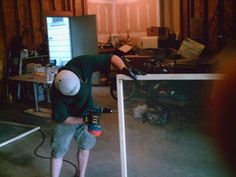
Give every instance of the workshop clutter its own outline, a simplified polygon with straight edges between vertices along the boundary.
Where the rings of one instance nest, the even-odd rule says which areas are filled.
[[[50,102],[49,89],[51,84],[54,79],[54,78],[58,71],[58,68],[57,68],[53,66],[53,67],[46,65],[47,66],[42,66],[42,64],[36,63],[28,63],[25,68],[24,71],[25,74],[30,74],[30,73],[34,76],[32,77],[38,78],[38,77],[42,79],[46,78],[45,79],[46,82],[44,84],[42,83],[38,85],[37,93],[38,97],[38,101],[40,102],[41,101],[48,100],[46,101]],[[30,94],[29,92],[28,94]]]
[[[162,126],[167,123],[167,113],[163,111],[161,107],[157,106],[155,109],[147,106],[149,105],[146,104],[142,104],[144,105],[138,105],[134,108],[133,109],[133,114],[134,118],[142,120],[143,123],[147,123],[146,122],[152,125],[158,125]]]
[[[49,81],[53,81],[54,78],[58,71],[58,68],[55,67],[43,66],[40,64],[32,63],[30,63],[26,65],[26,73],[33,73],[35,75],[41,76],[45,76],[46,80]]]

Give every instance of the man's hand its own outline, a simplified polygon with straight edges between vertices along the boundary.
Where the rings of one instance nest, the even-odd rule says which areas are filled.
[[[147,74],[143,72],[133,68],[124,67],[121,71],[123,75],[124,74],[130,77],[135,80],[137,80],[137,75],[145,75]]]
[[[87,125],[94,124],[99,124],[99,119],[100,121],[101,116],[97,114],[89,113],[91,114],[89,114],[83,118],[84,124],[89,124]]]
[[[102,132],[102,129],[100,125],[99,124],[101,116],[99,114],[95,114],[91,113],[92,114],[89,114],[83,118],[84,122],[84,123],[88,125],[88,132],[95,136],[100,136]]]

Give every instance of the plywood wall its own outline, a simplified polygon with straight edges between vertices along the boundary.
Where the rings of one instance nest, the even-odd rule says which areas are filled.
[[[12,48],[24,46],[30,50],[36,49],[43,43],[47,42],[47,39],[45,38],[46,32],[45,16],[79,16],[85,13],[85,6],[86,4],[84,0],[0,0],[0,27],[1,31],[0,36],[1,41],[0,46],[5,46],[0,48],[1,52],[0,59],[0,66],[3,66],[3,71],[6,67],[8,58],[8,51],[12,49]],[[4,74],[4,71],[0,72]]]
[[[2,20],[5,22],[3,29],[5,34],[6,34],[6,38],[7,46],[10,47],[11,40],[13,35],[19,35],[23,36],[23,43],[29,47],[35,48],[44,40],[43,36],[45,32],[45,16],[69,16],[82,15],[82,12],[77,11],[82,10],[80,6],[81,1],[75,0],[14,0],[8,1],[0,1],[1,2],[0,6],[2,6],[3,12]]]
[[[145,0],[125,1],[121,0],[111,1],[101,0],[103,1],[92,0],[88,0],[88,14],[97,14],[97,19],[98,39],[102,40],[106,40],[110,34],[127,35],[128,32],[132,36],[141,36],[146,35],[146,31],[148,27],[156,26],[160,26],[159,6],[158,5],[159,0]]]

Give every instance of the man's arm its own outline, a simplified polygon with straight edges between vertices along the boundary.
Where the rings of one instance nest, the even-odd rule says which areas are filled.
[[[120,70],[121,70],[125,67],[125,63],[123,61],[119,56],[115,55],[113,55],[111,59],[111,63]]]
[[[116,67],[123,73],[121,74],[124,74],[130,77],[135,80],[137,79],[137,75],[145,75],[145,73],[136,69],[127,67],[123,61],[119,56],[115,55],[113,55],[111,59],[111,63]]]

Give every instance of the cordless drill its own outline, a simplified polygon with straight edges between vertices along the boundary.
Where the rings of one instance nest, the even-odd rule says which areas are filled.
[[[98,107],[90,109],[88,113],[84,118],[84,123],[88,125],[88,132],[95,136],[100,136],[102,132],[102,128],[99,123],[100,123],[101,113],[111,113],[112,111],[112,109],[108,108],[101,107]]]

